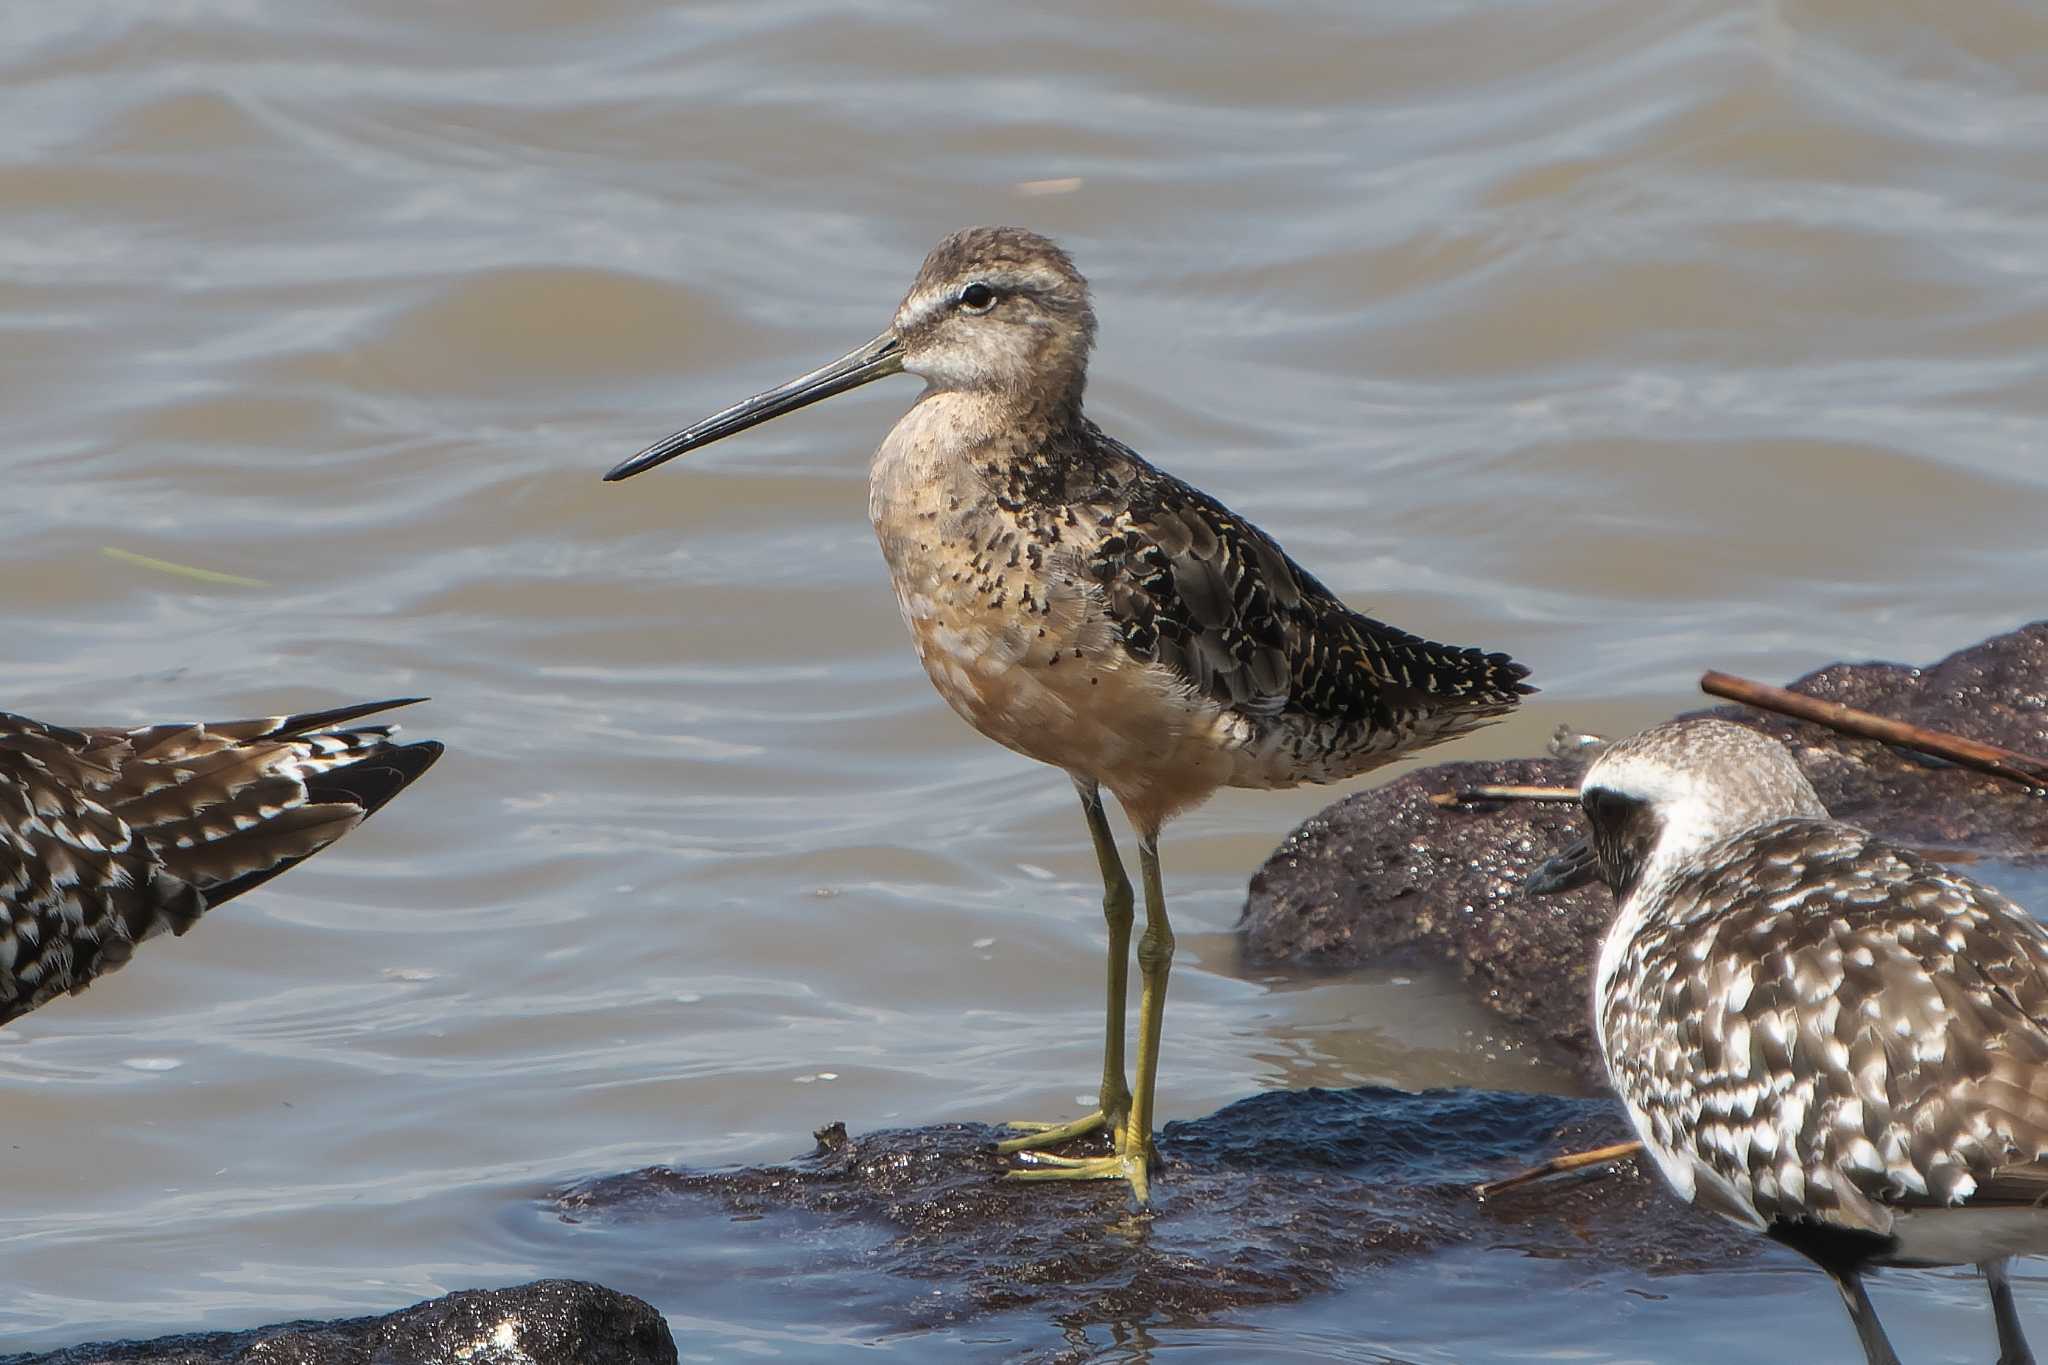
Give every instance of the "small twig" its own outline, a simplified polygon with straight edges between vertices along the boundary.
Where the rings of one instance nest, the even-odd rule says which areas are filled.
[[[1706,693],[1817,724],[1848,734],[1905,747],[2033,788],[2048,787],[2048,760],[1962,737],[1878,716],[1858,709],[1716,671],[1704,673],[1699,684]]]
[[[1434,805],[1447,808],[1487,801],[1577,802],[1580,794],[1578,788],[1512,784],[1477,784],[1430,795],[1428,799]]]
[[[1642,1149],[1641,1141],[1631,1140],[1580,1152],[1564,1154],[1550,1159],[1537,1166],[1508,1177],[1474,1186],[1474,1193],[1483,1199],[1545,1178],[1631,1157]]]

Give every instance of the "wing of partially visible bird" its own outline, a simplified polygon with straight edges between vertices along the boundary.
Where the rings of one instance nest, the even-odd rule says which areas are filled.
[[[1641,960],[1628,991],[1610,994],[1605,1022],[1616,1085],[1652,1122],[1652,1142],[1691,1156],[1726,1181],[1765,1218],[1809,1216],[1881,1235],[1890,1229],[1893,1208],[2038,1202],[2048,1183],[2048,931],[2000,893],[1862,831],[1829,820],[1781,820],[1713,851],[1714,875],[1682,882],[1669,893],[1671,920],[1648,927],[1629,948]]]
[[[351,721],[404,703],[384,702],[329,711],[216,724],[159,725],[131,730],[67,729],[0,712],[0,1025],[125,964],[135,945],[165,930],[181,935],[209,909],[277,875],[341,837],[431,766],[443,750],[437,742],[395,744],[388,725],[350,726]]]

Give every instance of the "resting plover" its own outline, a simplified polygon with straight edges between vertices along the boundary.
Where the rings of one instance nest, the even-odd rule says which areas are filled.
[[[1831,819],[1786,748],[1729,721],[1690,720],[1661,725],[1610,747],[1590,765],[1580,786],[1591,838],[1540,868],[1530,887],[1541,894],[1600,875],[1620,902],[1594,968],[1594,1017],[1609,1075],[1659,1170],[1681,1196],[1804,1253],[1835,1279],[1871,1365],[1897,1362],[1860,1280],[1867,1267],[1978,1264],[1988,1279],[2003,1365],[2031,1362],[2008,1282],[2011,1257],[2048,1251],[2048,931],[2008,898],[1911,851]]]

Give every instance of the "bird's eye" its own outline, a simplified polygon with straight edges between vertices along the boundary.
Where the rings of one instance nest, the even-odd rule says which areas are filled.
[[[966,311],[976,313],[986,313],[995,303],[997,296],[995,290],[986,284],[975,282],[966,286],[959,295],[959,304]]]

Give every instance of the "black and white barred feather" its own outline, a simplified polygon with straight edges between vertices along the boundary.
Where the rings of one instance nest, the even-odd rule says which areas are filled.
[[[387,701],[314,713],[214,724],[169,724],[130,729],[68,729],[0,712],[0,1025],[126,964],[136,945],[166,930],[181,935],[212,907],[263,883],[337,840],[427,770],[443,751],[439,742],[393,743],[391,725],[355,726],[350,722],[407,702]]]
[[[1900,1215],[1911,1210],[2034,1204],[2048,1189],[2048,943],[2032,916],[1997,892],[1861,830],[1824,820],[1792,817],[1718,842],[1698,864],[1659,883],[1657,908],[1630,937],[1601,996],[1600,1026],[1611,1074],[1663,1164],[1688,1168],[1702,1202],[1759,1225],[1808,1217],[1894,1239]]]
[[[1587,843],[1546,865],[1534,880],[1555,890],[1596,869],[1620,901],[1594,970],[1594,1018],[1608,1072],[1646,1149],[1679,1195],[1802,1251],[1836,1279],[1869,1363],[1895,1365],[1897,1360],[1859,1280],[1867,1266],[1980,1264],[1989,1280],[2003,1362],[2031,1362],[2009,1284],[2011,1257],[2048,1252],[2048,930],[2001,893],[1865,831],[1831,820],[1786,748],[1757,732],[1721,720],[1673,721],[1611,746],[1586,771],[1580,794],[1592,829]]]

